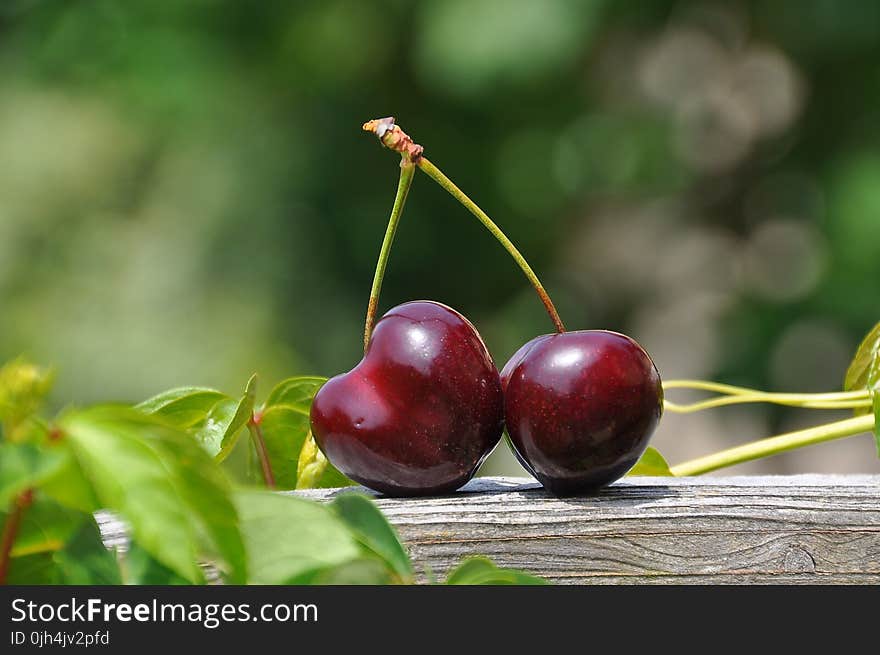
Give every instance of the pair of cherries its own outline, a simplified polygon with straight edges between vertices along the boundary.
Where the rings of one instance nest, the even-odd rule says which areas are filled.
[[[394,307],[378,321],[363,360],[349,372],[332,378],[318,392],[311,407],[311,427],[318,445],[330,461],[346,476],[383,494],[398,496],[442,494],[454,491],[470,480],[501,438],[505,425],[516,457],[548,490],[560,496],[593,491],[620,478],[635,464],[644,451],[663,411],[661,379],[649,355],[633,339],[617,333],[599,330],[565,332],[535,337],[518,350],[499,373],[478,331],[464,316],[447,306],[431,301],[414,301]]]

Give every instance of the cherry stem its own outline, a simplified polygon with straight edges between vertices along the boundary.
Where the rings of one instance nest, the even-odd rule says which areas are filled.
[[[415,167],[408,156],[402,154],[400,166],[400,174],[397,191],[377,262],[371,289],[364,327],[364,352],[368,348],[378,307],[378,303],[390,253],[396,232],[414,175]]]
[[[501,244],[519,266],[536,291],[551,319],[558,333],[565,333],[565,327],[549,295],[533,270],[519,251],[492,219],[432,163],[423,156],[423,147],[417,144],[397,125],[393,116],[369,121],[363,125],[363,129],[376,135],[384,146],[401,154],[401,156],[412,162],[455,198],[478,219]]]
[[[741,394],[764,393],[771,395],[780,395],[802,397],[819,397],[834,398],[865,396],[870,395],[867,390],[813,394],[814,393],[782,394],[771,392],[762,392],[758,390],[710,381],[685,379],[663,381],[663,389],[692,389],[710,391],[726,394]]]
[[[806,446],[860,434],[872,430],[875,425],[874,415],[865,415],[819,426],[762,439],[682,463],[669,468],[673,476],[687,476],[698,475],[741,463],[763,458]]]
[[[712,408],[736,404],[761,402],[812,409],[850,409],[870,407],[872,401],[867,390],[844,392],[822,393],[785,393],[767,392],[713,382],[698,380],[673,380],[664,382],[663,387],[667,393],[670,389],[691,389],[717,392],[722,396],[688,404],[681,404],[666,400],[664,404],[667,410],[677,413],[690,413]]]
[[[534,271],[516,247],[491,218],[478,206],[441,171],[435,165],[422,156],[417,162],[417,166],[449,193],[474,215],[501,244],[519,266],[534,288],[545,307],[558,333],[565,333],[565,327],[550,297]]]
[[[26,489],[14,499],[12,508],[5,523],[0,540],[0,585],[5,585],[10,565],[12,548],[14,544],[25,511],[33,503],[33,489]]]
[[[276,488],[276,485],[260,423],[262,417],[258,413],[254,413],[248,423],[248,427],[261,468],[262,474],[267,488],[272,489]]]

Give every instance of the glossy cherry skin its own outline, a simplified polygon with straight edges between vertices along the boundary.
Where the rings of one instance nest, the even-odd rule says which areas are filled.
[[[393,308],[377,322],[366,355],[355,368],[328,381],[316,395],[311,410],[311,428],[317,443],[330,462],[348,477],[384,494],[398,496],[440,494],[453,491],[468,481],[499,441],[503,430],[503,398],[498,370],[476,329],[465,317],[447,306],[432,301],[414,301]]]
[[[501,374],[505,398],[505,417],[511,444],[518,459],[547,489],[560,496],[593,491],[620,478],[636,463],[646,448],[662,414],[663,400],[661,380],[653,361],[639,344],[630,338],[614,332],[594,330],[540,336],[525,344],[506,364]]]

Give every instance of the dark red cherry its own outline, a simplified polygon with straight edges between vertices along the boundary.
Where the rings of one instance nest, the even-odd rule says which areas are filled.
[[[498,371],[477,330],[465,317],[445,305],[428,301],[415,301],[393,308],[377,322],[366,355],[353,370],[330,379],[318,392],[311,407],[311,426],[316,442],[332,464],[350,478],[380,492],[397,496],[437,494],[453,491],[468,481],[499,441],[503,427],[503,398]]]
[[[520,462],[551,492],[562,495],[594,490],[620,478],[635,464],[646,448],[662,413],[663,397],[660,376],[650,357],[633,339],[614,332],[595,330],[539,336],[526,344],[508,361],[501,374],[505,398],[505,419],[512,447]]]

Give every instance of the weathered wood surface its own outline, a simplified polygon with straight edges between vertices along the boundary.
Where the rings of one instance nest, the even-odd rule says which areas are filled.
[[[490,556],[499,565],[520,568],[561,584],[808,584],[880,584],[880,475],[828,476],[803,476],[700,478],[627,478],[591,497],[556,498],[544,491],[534,480],[525,478],[478,478],[454,495],[412,499],[375,498],[378,505],[398,530],[419,571],[428,569],[441,577],[465,555]],[[122,524],[106,514],[98,517],[107,546],[124,546],[125,536]],[[292,492],[303,497],[324,501],[354,488]]]
[[[775,477],[677,478],[632,478],[623,480],[592,497],[556,499],[529,478],[477,478],[454,496],[419,499],[375,499],[407,545],[417,567],[443,574],[463,556],[483,553],[501,565],[523,569],[561,584],[789,583],[880,583],[880,476],[783,476]],[[314,499],[328,499],[343,490],[315,490],[296,493]]]

